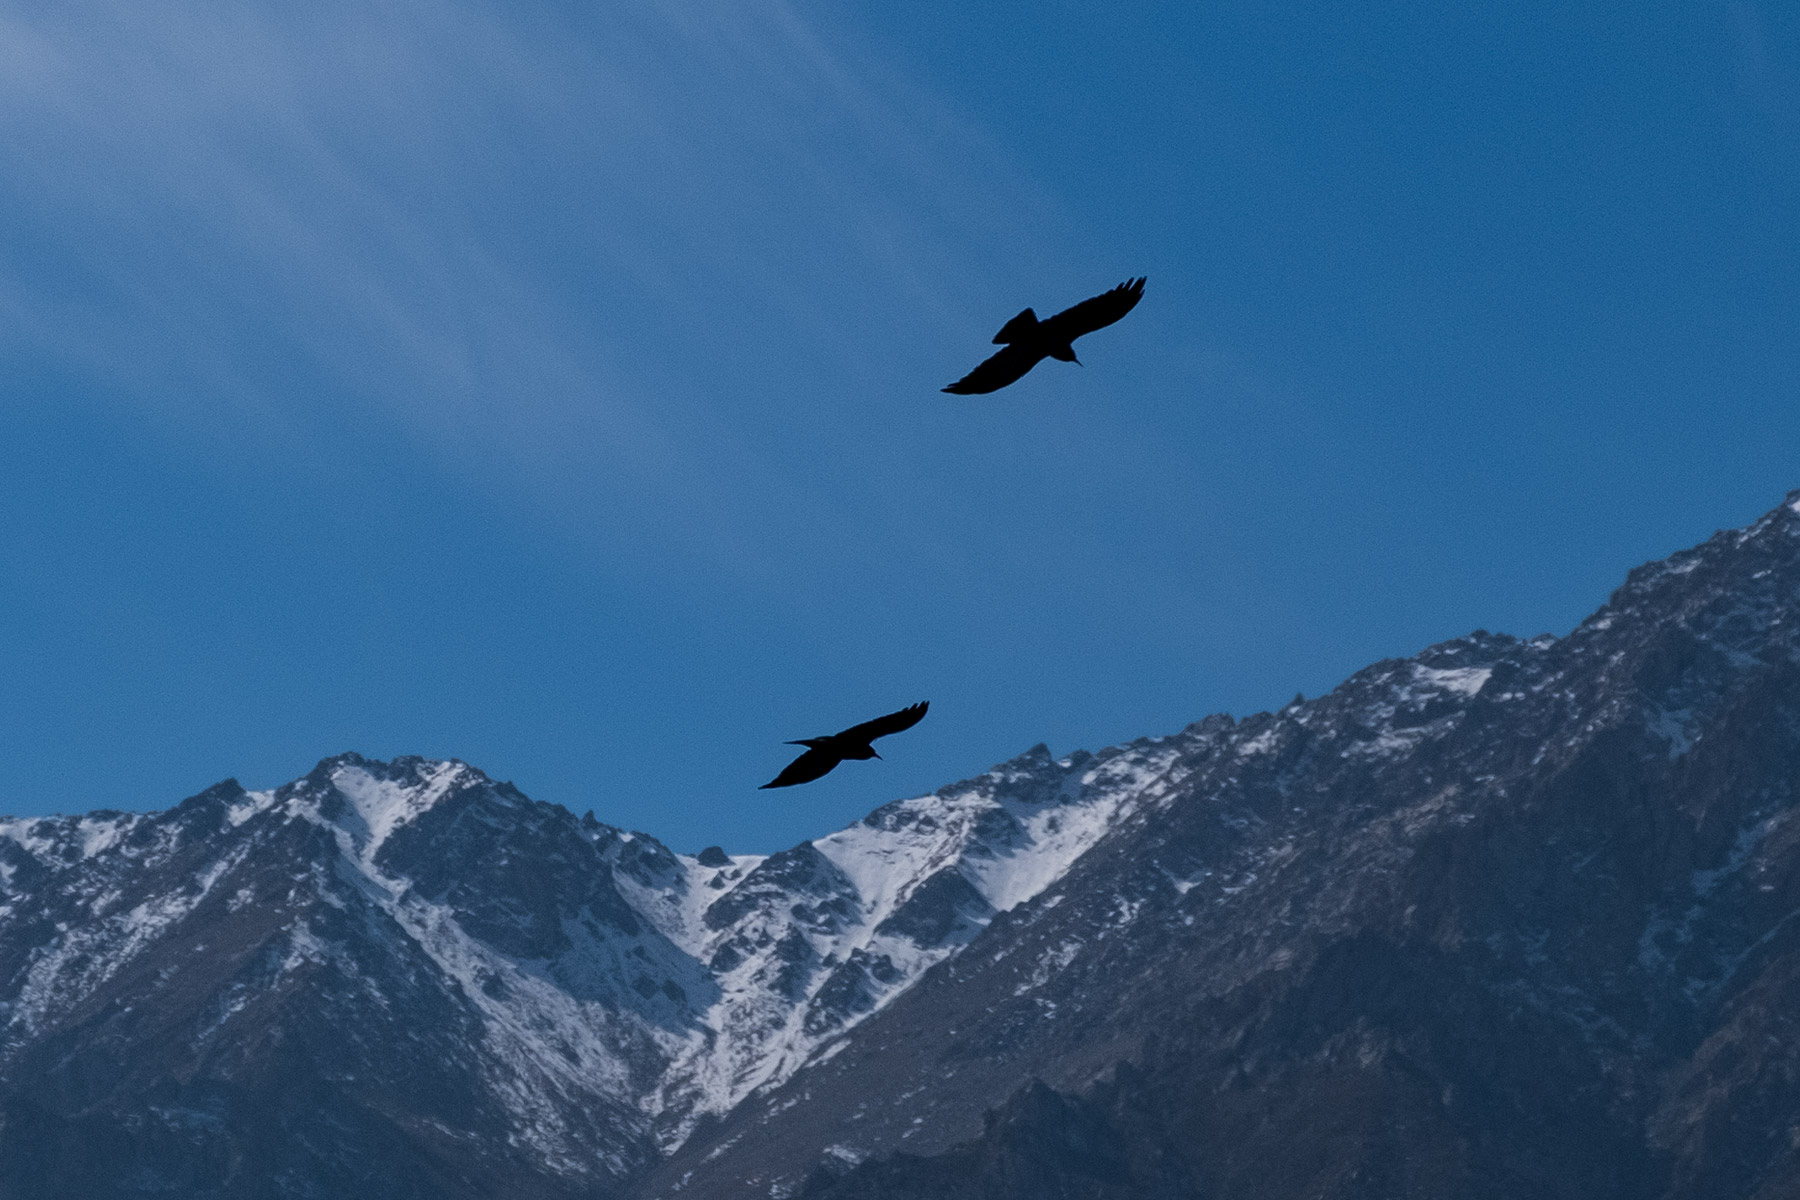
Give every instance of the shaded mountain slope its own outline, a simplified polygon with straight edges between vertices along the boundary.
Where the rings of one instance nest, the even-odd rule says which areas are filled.
[[[1794,788],[1800,777],[1800,514],[1793,499],[1760,522],[1633,573],[1607,605],[1564,639],[1472,636],[1364,670],[1328,696],[1238,723],[1213,717],[1158,745],[1168,757],[1162,788],[1038,897],[995,919],[979,940],[780,1087],[753,1098],[662,1166],[645,1195],[726,1195],[743,1180],[760,1193],[836,1198],[1231,1196],[1719,1197],[1787,1194],[1799,1184],[1792,1116],[1800,1110],[1791,1013],[1800,1012],[1800,833]],[[1034,1172],[1050,1146],[1078,1166],[1053,1187]]]

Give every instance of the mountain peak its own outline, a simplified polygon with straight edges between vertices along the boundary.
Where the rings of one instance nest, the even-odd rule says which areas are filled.
[[[418,783],[452,768],[465,772],[476,781],[488,783],[494,782],[481,770],[458,758],[435,759],[417,755],[401,755],[389,760],[370,758],[355,751],[347,751],[320,760],[305,779],[325,781],[345,770],[358,770],[378,780],[403,784]]]
[[[458,759],[433,760],[417,756],[402,756],[389,761],[369,759],[352,751],[322,760],[301,783],[320,794],[320,815],[347,833],[358,855],[370,860],[394,831],[413,822],[448,797],[476,788],[491,791],[502,804],[511,804],[512,789],[504,785],[497,787],[484,772]]]

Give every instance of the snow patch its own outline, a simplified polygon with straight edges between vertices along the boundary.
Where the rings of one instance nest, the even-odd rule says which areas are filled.
[[[133,818],[122,816],[102,819],[84,818],[77,824],[77,834],[80,840],[82,859],[90,858],[109,849],[119,841],[135,822]]]
[[[363,860],[372,860],[380,846],[393,831],[419,817],[463,780],[468,769],[458,761],[444,761],[425,765],[421,784],[379,779],[360,766],[348,765],[338,767],[331,775],[332,785],[347,799],[364,829],[351,833]]]
[[[674,854],[675,868],[666,878],[656,878],[646,882],[629,871],[614,869],[612,882],[632,909],[679,949],[698,959],[710,956],[718,933],[705,927],[705,910],[753,872],[768,856],[759,855],[735,855],[722,865],[713,868],[700,863],[697,856]],[[621,835],[621,842],[630,842],[629,836]]]
[[[1420,664],[1413,664],[1413,677],[1415,682],[1423,685],[1472,697],[1479,693],[1492,674],[1492,667],[1434,668]]]
[[[1240,758],[1267,753],[1274,749],[1276,738],[1276,732],[1273,727],[1252,738],[1247,740],[1237,748],[1237,753]]]
[[[23,819],[0,822],[0,836],[9,838],[34,857],[41,859],[49,855],[55,848],[55,843],[45,835],[47,827],[54,828],[51,822],[41,819]]]
[[[226,818],[229,824],[234,827],[242,825],[246,821],[266,810],[273,805],[275,798],[274,791],[247,792],[237,801],[226,810]]]
[[[1044,985],[1056,973],[1067,967],[1082,949],[1082,942],[1069,938],[1056,947],[1046,950],[1040,957],[1030,977],[1015,988],[1012,995],[1021,996]]]
[[[1647,720],[1647,729],[1651,735],[1668,742],[1668,759],[1673,762],[1689,751],[1698,739],[1698,733],[1694,726],[1694,714],[1690,708],[1673,710],[1659,710]]]

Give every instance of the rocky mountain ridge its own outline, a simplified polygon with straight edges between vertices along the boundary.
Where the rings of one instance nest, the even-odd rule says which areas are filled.
[[[1800,919],[1800,493],[1751,526],[1634,571],[1607,604],[1563,639],[1474,635],[1363,670],[1327,696],[1239,722],[1213,717],[1170,739],[1165,795],[1138,807],[1045,891],[995,920],[976,943],[775,1090],[752,1097],[661,1167],[647,1195],[727,1195],[730,1189],[835,1200],[1225,1197],[1771,1197],[1800,1191]]]
[[[1129,800],[1130,753],[1080,758],[1100,785],[1037,791],[1023,767],[1046,757],[1042,750],[938,794],[891,803],[853,827],[770,856],[677,855],[655,840],[532,801],[464,763],[338,755],[283,788],[253,793],[228,780],[162,814],[109,813],[0,822],[0,1080],[11,1103],[0,1129],[0,1163],[50,1171],[50,1160],[7,1132],[45,1123],[129,1128],[142,1187],[242,1187],[231,1160],[256,1120],[231,1098],[282,1086],[297,1039],[307,1059],[299,1074],[321,1076],[369,1125],[343,1143],[319,1133],[343,1168],[381,1155],[367,1143],[379,1132],[447,1165],[486,1157],[485,1142],[509,1147],[505,1176],[584,1195],[611,1193],[704,1121],[790,1073],[824,1040],[853,1026],[1066,868]],[[159,1103],[145,1098],[152,1062],[161,1070]],[[424,1081],[445,1110],[412,1103]],[[215,1158],[216,1179],[194,1165]]]
[[[1603,608],[1562,639],[1476,634],[1362,670],[1328,695],[1248,718],[1210,717],[1173,736],[1056,760],[1041,746],[973,780],[883,807],[855,826],[767,857],[675,854],[652,839],[535,802],[463,763],[336,757],[283,788],[253,793],[228,780],[166,812],[0,821],[0,1197],[736,1197],[896,1200],[1192,1197],[1764,1197],[1800,1191],[1800,1044],[1791,1017],[1800,1003],[1800,492],[1756,523],[1635,571]]]

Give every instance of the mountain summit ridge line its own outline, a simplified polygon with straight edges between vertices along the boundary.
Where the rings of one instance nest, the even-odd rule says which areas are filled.
[[[1800,886],[1781,871],[1800,835],[1784,763],[1800,763],[1800,491],[1757,522],[1633,571],[1605,605],[1563,638],[1474,634],[1364,668],[1327,695],[1242,719],[1211,716],[1173,735],[1056,759],[1041,745],[973,779],[880,807],[856,824],[772,855],[674,854],[659,842],[535,800],[457,760],[330,758],[296,781],[256,793],[226,780],[166,811],[0,821],[0,1174],[58,1195],[321,1195],[613,1197],[734,1194],[928,1196],[943,1171],[979,1174],[1063,1121],[1106,1150],[1094,1196],[1154,1196],[1157,1184],[1252,1195],[1364,1195],[1401,1160],[1438,1164],[1416,1183],[1477,1194],[1526,1195],[1514,1157],[1527,1145],[1598,1196],[1657,1181],[1671,1197],[1789,1178],[1791,1159],[1685,1133],[1688,1110],[1762,1129],[1783,1098],[1782,1060],[1731,1068],[1716,1039],[1776,1018],[1790,925]],[[1555,1062],[1560,1098],[1468,1072],[1486,1050],[1389,993],[1395,982],[1486,1022],[1528,1061]],[[1407,1135],[1305,1108],[1317,1086],[1366,1093],[1413,1122]],[[1323,1167],[1261,1187],[1232,1165],[1251,1148]],[[1243,1091],[1295,1116],[1273,1132],[1223,1100]],[[1530,1131],[1528,1095],[1593,1153]],[[1325,1147],[1292,1143],[1326,1116],[1347,1133]],[[1548,897],[1576,904],[1584,922],[1558,926]],[[1214,1081],[1193,1094],[1169,1073]]]

